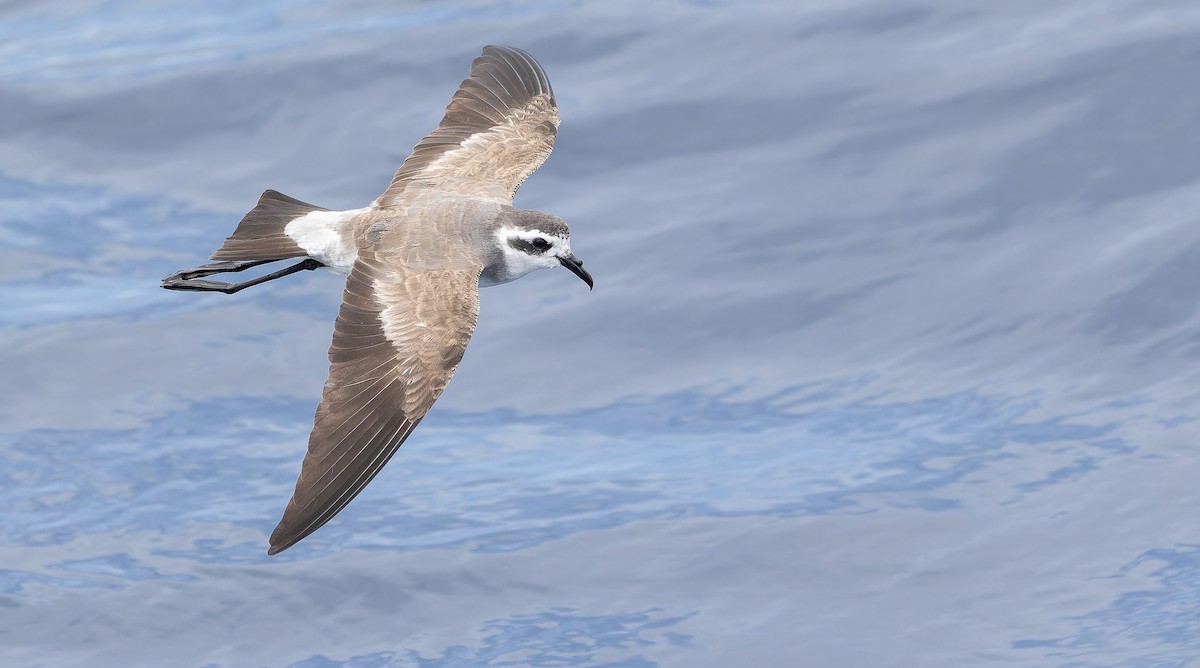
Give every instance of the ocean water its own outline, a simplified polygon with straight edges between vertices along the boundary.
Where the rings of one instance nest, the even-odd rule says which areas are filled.
[[[0,8],[0,666],[241,666],[575,666],[1200,667],[1200,45],[1200,4],[1138,0],[1094,2],[406,2],[274,0],[254,3],[16,2]],[[230,296],[161,291],[161,276],[203,262],[266,187],[332,208],[358,208],[379,194],[412,145],[432,127],[481,46],[518,45],[537,56],[553,80],[563,121],[553,157],[523,187],[516,204],[561,214],[597,283],[592,293],[567,272],[547,271],[483,292],[481,322],[453,385],[383,473],[329,525],[278,557],[266,557],[267,539],[292,489],[325,373],[341,279],[315,271]]]

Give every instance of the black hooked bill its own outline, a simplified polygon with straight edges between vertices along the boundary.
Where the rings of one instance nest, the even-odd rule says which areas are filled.
[[[583,280],[589,286],[589,290],[593,288],[593,280],[591,275],[583,267],[583,261],[578,259],[572,254],[558,257],[559,262],[566,268]]]

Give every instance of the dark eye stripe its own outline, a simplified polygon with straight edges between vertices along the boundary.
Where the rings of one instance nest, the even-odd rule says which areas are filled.
[[[543,247],[539,247],[528,241],[518,238],[509,238],[508,243],[513,248],[531,255],[540,255],[550,248],[549,243]]]

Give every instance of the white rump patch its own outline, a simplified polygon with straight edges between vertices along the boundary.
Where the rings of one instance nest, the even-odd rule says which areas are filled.
[[[352,230],[348,226],[349,221],[371,210],[373,206],[358,209],[343,211],[314,211],[293,220],[285,226],[284,233],[306,252],[309,256],[321,262],[333,271],[342,275],[349,275],[357,256],[357,250]]]

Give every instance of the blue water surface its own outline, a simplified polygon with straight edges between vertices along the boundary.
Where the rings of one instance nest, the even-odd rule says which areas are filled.
[[[1099,3],[875,2],[407,2],[276,0],[253,3],[16,3],[0,8],[0,643],[0,666],[403,666],[1022,666],[1154,668],[1200,666],[1200,87],[1200,5],[1124,0]],[[161,291],[161,276],[203,262],[266,187],[332,208],[358,208],[379,195],[410,148],[431,127],[483,44],[510,43],[536,54],[553,80],[563,122],[553,156],[518,194],[517,205],[561,214],[597,282],[593,293],[564,271],[543,272],[483,293],[481,322],[453,385],[384,472],[330,524],[288,551],[267,558],[267,541],[294,484],[324,377],[342,279],[315,271],[230,296]]]

